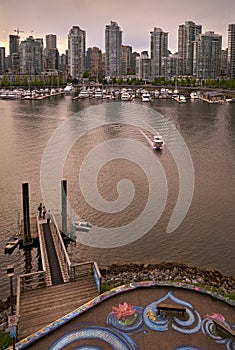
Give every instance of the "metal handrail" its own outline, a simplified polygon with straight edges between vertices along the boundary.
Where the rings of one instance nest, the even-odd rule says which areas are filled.
[[[68,276],[70,275],[71,263],[66,249],[64,244],[63,239],[60,233],[60,231],[58,227],[57,223],[54,217],[52,217],[52,223],[55,229],[55,231],[58,244],[59,243],[61,254],[62,252],[62,257],[65,264]]]
[[[42,239],[41,228],[38,218],[37,219],[38,234],[39,236],[39,243],[41,248],[43,247]],[[43,249],[40,249],[41,250],[41,254],[42,264],[43,271],[46,271],[46,265],[45,260],[44,253]]]
[[[19,318],[20,316],[20,300],[21,294],[20,289],[21,291],[20,282],[20,276],[18,276],[17,279],[17,291],[16,306],[16,314]]]
[[[83,277],[89,275],[93,275],[96,285],[98,292],[101,293],[101,291],[102,277],[97,263],[93,261],[85,261],[87,262],[78,263],[71,265],[70,276],[70,281],[74,281],[78,278]],[[85,266],[88,266],[89,264],[89,270],[84,269]]]

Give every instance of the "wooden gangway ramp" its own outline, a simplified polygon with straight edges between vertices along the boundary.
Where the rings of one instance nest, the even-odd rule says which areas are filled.
[[[18,341],[28,336],[70,312],[89,301],[98,295],[97,289],[93,278],[86,277],[74,282],[43,288],[33,290],[24,292],[21,297],[20,308],[20,320],[18,326]]]
[[[56,240],[53,240],[53,231],[51,228],[52,225],[49,225],[45,223],[42,226],[43,236],[43,240],[46,244],[41,244],[41,251],[44,250],[43,255],[47,257],[48,264],[47,268],[49,268],[51,280],[51,285],[56,285],[64,283],[64,280],[61,267],[63,263],[63,259],[60,258],[60,250],[56,249],[58,245]]]

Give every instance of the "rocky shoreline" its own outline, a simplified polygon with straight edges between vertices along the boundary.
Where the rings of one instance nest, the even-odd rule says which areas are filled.
[[[223,276],[219,271],[200,268],[187,266],[188,265],[171,262],[165,263],[163,262],[158,264],[132,264],[118,265],[114,264],[104,269],[101,269],[102,281],[106,286],[107,289],[117,286],[133,282],[147,281],[162,282],[177,281],[179,282],[200,285],[218,292],[224,295],[235,295],[235,279],[231,276]]]

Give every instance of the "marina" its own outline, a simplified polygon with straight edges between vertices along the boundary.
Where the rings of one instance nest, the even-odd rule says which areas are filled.
[[[5,90],[1,91],[0,94],[0,99],[7,100],[15,100],[19,99],[24,100],[43,100],[50,97],[54,97],[59,96],[65,94],[64,89],[50,89],[50,90],[46,88],[46,89],[35,90],[33,89],[25,90],[25,89]]]
[[[0,99],[5,100],[15,100],[19,99],[24,100],[43,100],[52,97],[67,95],[73,100],[90,98],[112,100],[131,101],[136,98],[141,100],[143,102],[152,102],[159,99],[171,99],[179,103],[184,103],[191,100],[195,100],[199,99],[210,104],[225,103],[229,103],[234,102],[233,94],[224,92],[214,91],[204,89],[195,91],[190,89],[181,91],[176,87],[172,93],[172,89],[162,88],[128,88],[114,87],[116,88],[107,87],[97,84],[100,86],[89,86],[84,85],[80,87],[76,86],[69,82],[64,88],[60,88],[28,89],[4,89],[0,90]]]

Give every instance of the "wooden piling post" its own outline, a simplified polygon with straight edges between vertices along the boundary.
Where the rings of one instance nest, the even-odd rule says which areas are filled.
[[[67,180],[62,180],[61,183],[61,193],[62,211],[62,231],[66,236],[67,234]]]
[[[23,219],[24,235],[23,244],[26,245],[31,244],[32,242],[32,240],[30,230],[30,223],[29,204],[29,190],[28,183],[24,183],[22,184],[23,200]]]

